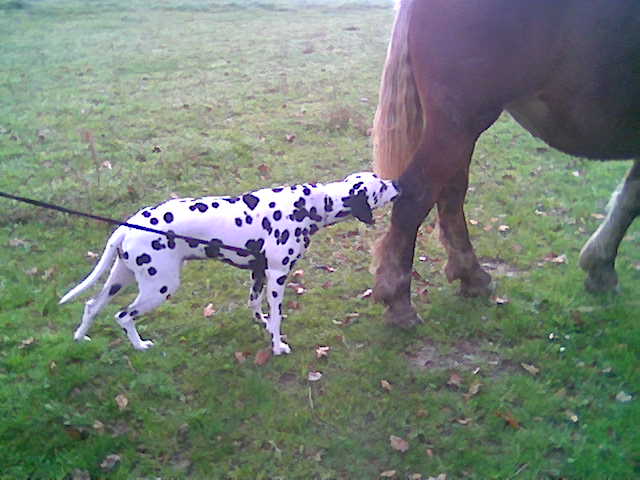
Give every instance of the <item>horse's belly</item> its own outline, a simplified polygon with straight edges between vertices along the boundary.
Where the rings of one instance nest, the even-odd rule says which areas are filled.
[[[568,154],[597,159],[640,158],[640,111],[622,111],[606,100],[590,96],[565,96],[561,97],[541,91],[507,104],[506,109],[518,123],[535,136],[541,139],[551,146]]]

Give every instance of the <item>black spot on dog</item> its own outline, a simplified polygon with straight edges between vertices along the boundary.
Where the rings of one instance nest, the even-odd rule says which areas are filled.
[[[307,187],[305,186],[303,189],[303,194],[307,196],[311,194],[311,190]]]
[[[127,315],[127,311],[122,311],[118,314],[118,318],[121,319],[123,318]]]
[[[286,257],[282,260],[282,265],[286,265],[290,262],[290,258],[288,256]]]
[[[143,253],[136,258],[136,264],[140,266],[151,262],[151,258],[148,254],[144,253]]]
[[[261,252],[264,246],[264,239],[260,239],[256,240],[254,239],[250,239],[252,240],[248,240],[245,244],[245,248],[250,252],[256,254]]]
[[[324,208],[325,212],[329,212],[333,211],[333,205],[334,203],[332,198],[328,196],[326,196],[324,200]]]
[[[254,195],[249,193],[242,196],[242,201],[248,206],[250,210],[254,210],[260,201],[259,198]]]
[[[144,211],[143,213],[142,211],[142,216],[146,218],[149,218],[151,215],[152,214],[148,211]]]
[[[281,192],[282,190],[283,192],[283,188],[281,187],[276,187],[278,188],[274,188],[273,187],[272,192],[277,193]]]
[[[272,291],[272,296],[273,298],[277,298],[278,296],[278,292],[276,291]]]
[[[279,221],[282,217],[282,212],[280,210],[276,210],[273,215],[273,217],[275,221]]]
[[[279,243],[282,245],[286,244],[288,240],[290,235],[288,230],[284,230],[281,234],[279,239]]]
[[[122,287],[122,285],[120,284],[113,284],[110,288],[108,294],[110,296],[112,296],[116,294]]]
[[[281,276],[275,281],[280,285],[284,285],[285,282],[287,278],[287,276],[285,275]]]
[[[212,202],[211,206],[214,208],[218,208],[220,204],[217,202]]]
[[[187,243],[190,248],[196,248],[200,245],[200,241],[199,241],[196,239],[187,239],[186,241]]]
[[[163,286],[160,290],[161,295],[162,294],[164,294],[168,291],[168,287],[167,286]]]
[[[248,225],[252,224],[253,220],[253,218],[252,217],[247,215],[245,218],[245,223],[250,224]]]
[[[189,207],[190,210],[193,211],[197,210],[202,213],[206,212],[208,210],[208,206],[205,204],[201,202],[199,202],[195,204],[190,206]]]
[[[173,222],[174,218],[173,214],[170,212],[166,212],[163,217],[163,218],[166,223],[170,223]]]
[[[315,224],[311,224],[309,228],[309,234],[312,235],[316,233],[319,229],[319,227]]]
[[[264,217],[262,221],[262,228],[270,234],[272,233],[272,228],[271,223],[268,218]]]
[[[294,232],[295,237],[299,237],[302,233],[302,229],[299,227],[297,227]]]
[[[151,247],[155,250],[161,250],[167,247],[162,243],[160,239],[156,239],[151,242]]]
[[[240,218],[236,218],[235,221],[236,226],[241,227],[242,225],[242,219]]]
[[[234,204],[240,200],[240,198],[238,197],[225,197],[227,198],[223,198],[223,200],[231,204]]]
[[[276,205],[276,203],[274,202],[270,202],[269,204],[269,208],[274,208]]]
[[[150,223],[153,225],[157,225],[159,222],[157,218],[151,218]]]
[[[288,251],[288,254],[291,255],[294,253],[294,250],[290,248]]]
[[[123,259],[126,260],[130,257],[129,256],[128,252],[124,252],[122,255]]]
[[[149,267],[148,270],[148,274],[152,276],[156,274],[157,272],[156,268],[152,267]]]
[[[139,312],[136,310],[134,310],[130,312],[130,316],[132,317],[137,316]]]

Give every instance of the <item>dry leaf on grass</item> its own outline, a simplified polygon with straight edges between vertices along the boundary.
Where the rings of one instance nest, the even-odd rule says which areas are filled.
[[[270,348],[265,348],[267,349],[262,349],[257,352],[254,359],[254,364],[260,366],[262,366],[266,364],[270,360],[272,353],[272,352]]]
[[[381,474],[380,472],[380,478],[394,478],[396,475],[396,470],[389,470],[385,471],[384,470]]]
[[[383,379],[380,383],[382,388],[386,391],[389,392],[392,390],[392,386],[388,381]]]
[[[215,307],[214,309],[213,304],[209,303],[203,310],[203,316],[206,318],[208,318],[214,315],[216,312]]]
[[[496,415],[504,420],[510,426],[515,429],[520,429],[521,427],[520,423],[519,422],[511,413],[507,412],[496,412]]]
[[[316,356],[317,359],[328,358],[329,350],[330,352],[330,347],[328,346],[317,346],[315,350]]]
[[[524,369],[531,374],[535,376],[536,375],[539,373],[540,369],[534,366],[533,364],[521,363],[522,368]]]
[[[615,396],[616,401],[623,403],[625,403],[630,402],[633,398],[633,396],[623,391],[621,391]]]
[[[250,352],[245,352],[237,351],[233,354],[236,360],[239,364],[243,364],[248,358],[251,354]]]
[[[128,398],[123,394],[118,394],[115,398],[116,404],[117,404],[120,411],[123,411],[128,406],[129,402]]]
[[[456,387],[458,388],[462,386],[463,379],[462,378],[457,372],[453,372],[450,376],[449,380],[447,381],[447,385]]]
[[[322,372],[318,371],[312,371],[308,373],[308,379],[310,382],[314,382],[319,381],[322,377],[323,376]]]
[[[108,472],[113,470],[120,462],[121,458],[119,455],[115,454],[110,454],[101,462],[100,466],[103,470]]]
[[[397,451],[399,451],[403,453],[409,450],[409,443],[404,439],[400,437],[392,435],[389,438],[391,448]]]
[[[472,397],[478,394],[482,385],[483,384],[478,381],[474,381],[470,386],[468,392],[462,396],[466,399],[464,400],[468,400]]]

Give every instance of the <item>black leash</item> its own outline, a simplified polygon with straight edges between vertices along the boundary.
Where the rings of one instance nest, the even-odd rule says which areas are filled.
[[[225,249],[233,251],[243,256],[253,255],[257,257],[258,253],[246,249],[224,244],[220,242],[212,242],[188,236],[177,234],[171,230],[167,231],[158,230],[152,228],[120,221],[110,218],[79,211],[48,203],[36,200],[5,193],[0,191],[0,197],[2,197],[36,206],[43,208],[57,211],[72,215],[79,216],[119,226],[124,226],[135,229],[166,236],[169,240],[178,239],[184,240],[190,243],[195,243],[210,246],[215,252],[215,249]]]

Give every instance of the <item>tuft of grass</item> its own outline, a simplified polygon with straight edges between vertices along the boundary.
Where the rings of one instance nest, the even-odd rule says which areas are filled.
[[[639,232],[634,225],[621,247],[617,264],[622,290],[618,295],[589,296],[582,288],[583,275],[577,265],[580,246],[595,229],[610,194],[628,167],[623,162],[589,163],[549,150],[504,115],[482,136],[475,150],[466,210],[476,251],[495,278],[499,300],[459,298],[442,273],[447,258],[439,243],[435,214],[426,220],[417,241],[413,301],[426,323],[407,333],[383,325],[382,308],[363,295],[373,282],[368,270],[370,244],[388,225],[389,211],[377,212],[376,228],[347,222],[318,233],[299,268],[304,294],[287,291],[285,328],[294,353],[257,366],[253,358],[269,342],[246,309],[247,273],[211,262],[186,264],[181,291],[140,323],[141,334],[157,342],[149,352],[134,352],[111,318],[119,306],[132,300],[134,292],[125,292],[110,305],[91,330],[92,342],[77,344],[70,337],[82,314],[82,302],[59,306],[56,300],[90,271],[111,227],[2,200],[0,212],[0,460],[2,478],[119,478],[330,479],[373,478],[395,469],[395,478],[448,474],[448,478],[587,479],[635,478],[640,474],[639,333],[633,287],[640,279]],[[0,189],[120,219],[171,196],[238,193],[269,185],[333,180],[370,166],[370,124],[394,12],[388,1],[274,0],[255,2],[176,0],[88,2],[0,2],[0,72]],[[392,434],[409,443],[405,453],[391,447]],[[328,358],[317,358],[317,346],[330,346]],[[202,309],[211,302],[217,313],[205,319]],[[319,381],[309,381],[309,372],[323,373]],[[104,461],[112,454],[120,459],[110,467]],[[565,263],[547,259],[565,254]]]

